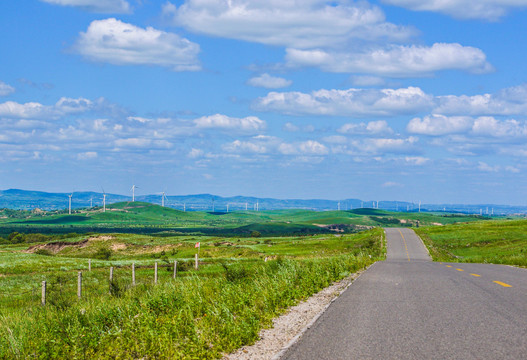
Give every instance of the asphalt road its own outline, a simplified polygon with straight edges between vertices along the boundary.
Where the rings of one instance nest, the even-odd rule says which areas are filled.
[[[386,261],[376,263],[350,286],[280,359],[521,359],[527,359],[527,270],[500,265],[440,263],[432,262],[424,245],[411,229],[386,229],[388,250]]]

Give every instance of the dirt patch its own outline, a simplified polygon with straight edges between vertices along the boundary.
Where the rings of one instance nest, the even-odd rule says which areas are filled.
[[[362,272],[358,272],[322,290],[305,301],[291,308],[283,315],[273,320],[273,328],[262,330],[259,335],[260,339],[253,345],[242,347],[235,352],[224,356],[221,360],[263,360],[274,359],[277,354],[283,349],[330,305],[332,301],[338,297]]]
[[[442,225],[444,224],[435,222],[433,223],[432,224],[432,225],[439,226],[444,226]]]
[[[106,241],[114,239],[114,237],[112,236],[104,235],[100,235],[102,236],[97,236],[88,238],[87,240],[90,241]]]
[[[110,248],[112,249],[110,250],[116,251],[121,250],[125,250],[127,247],[127,245],[123,243],[114,243],[116,244],[112,244]]]
[[[88,240],[83,240],[78,242],[68,242],[62,241],[46,243],[47,244],[40,244],[31,246],[26,250],[22,252],[27,253],[34,253],[39,250],[46,250],[50,252],[55,254],[61,251],[66,248],[71,247],[83,248],[88,245]]]

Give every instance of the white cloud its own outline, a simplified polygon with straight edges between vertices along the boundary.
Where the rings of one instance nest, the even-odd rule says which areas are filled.
[[[12,94],[15,90],[15,88],[1,81],[0,82],[0,96],[6,96]]]
[[[429,162],[430,160],[429,158],[418,156],[406,156],[405,159],[406,162],[413,165],[423,165]]]
[[[269,89],[285,88],[291,85],[293,81],[279,77],[275,77],[265,73],[257,77],[254,77],[248,80],[248,85],[256,87],[261,87]]]
[[[415,30],[385,22],[385,16],[380,8],[363,2],[357,4],[344,0],[331,1],[325,0],[308,0],[304,1],[286,0],[233,0],[223,1],[201,0],[186,0],[180,7],[168,2],[163,8],[164,15],[172,20],[174,25],[183,27],[190,31],[221,37],[236,39],[266,44],[298,48],[303,48],[340,46],[356,39],[376,40],[380,39],[405,40],[414,35]]]
[[[501,121],[496,119],[492,117],[478,117],[474,122],[472,129],[472,133],[476,135],[486,136],[493,137],[527,137],[527,123],[514,120],[507,120]]]
[[[35,102],[30,102],[22,104],[17,102],[9,101],[0,104],[0,116],[4,116],[10,118],[35,118],[39,119],[56,118],[69,114],[80,113],[88,111],[94,108],[97,104],[88,99],[82,98],[73,99],[71,98],[62,97],[55,105],[45,105]],[[99,99],[98,104],[103,100]]]
[[[103,13],[129,13],[131,10],[130,4],[124,0],[40,0],[48,3],[57,5],[66,6],[78,7],[82,9],[90,12]]]
[[[91,151],[87,152],[85,152],[77,154],[77,159],[80,160],[88,160],[97,158],[98,156],[97,152]]]
[[[329,152],[326,146],[317,141],[311,140],[291,144],[287,143],[283,143],[279,145],[278,150],[281,153],[287,155],[325,155]]]
[[[433,97],[424,93],[420,88],[410,87],[397,89],[370,89],[324,90],[313,91],[309,94],[298,92],[271,92],[264,97],[258,98],[254,105],[256,109],[263,111],[275,111],[287,114],[298,115],[308,114],[317,115],[329,115],[358,117],[367,116],[392,116],[400,114],[409,114],[430,109],[433,105]]]
[[[447,115],[463,114],[464,115],[508,115],[523,114],[527,113],[527,84],[523,84],[518,86],[503,89],[494,94],[481,94],[470,96],[466,95],[454,96],[456,95],[437,96],[438,105],[434,110],[435,113],[439,113]]]
[[[226,129],[245,132],[258,132],[264,130],[266,127],[266,122],[262,120],[257,117],[251,116],[243,118],[239,118],[229,117],[225,115],[219,114],[209,116],[205,116],[194,120],[195,125],[199,128],[209,128]]]
[[[315,127],[312,125],[305,125],[300,127],[290,122],[287,122],[282,128],[282,130],[289,132],[304,132],[308,133],[313,132],[315,131]]]
[[[492,21],[497,20],[516,8],[521,9],[527,7],[527,0],[480,0],[476,1],[470,0],[381,0],[385,3],[399,6],[418,11],[429,11],[438,12],[449,15],[456,18],[467,19],[484,19]]]
[[[288,66],[316,66],[325,71],[348,73],[368,73],[385,76],[398,77],[420,76],[427,75],[443,70],[463,70],[475,73],[485,73],[493,70],[492,66],[487,62],[485,54],[479,49],[465,46],[455,43],[436,43],[430,47],[413,45],[409,46],[393,45],[389,47],[361,53],[359,52],[347,53],[319,50],[307,50],[287,49],[286,59]]]
[[[410,153],[415,152],[415,145],[418,141],[418,138],[410,136],[410,137],[404,139],[394,138],[376,138],[353,141],[352,143],[357,150],[362,152],[378,154],[381,153]]]
[[[383,120],[379,121],[373,121],[366,123],[362,122],[357,124],[358,123],[349,123],[345,124],[336,131],[345,134],[390,134],[394,132],[389,126],[387,122]]]
[[[414,134],[433,135],[442,135],[467,132],[472,126],[474,122],[472,118],[460,116],[456,117],[450,117],[438,114],[434,114],[421,118],[415,118],[410,121],[407,126],[407,131]]]
[[[407,131],[410,133],[435,136],[454,134],[465,134],[474,136],[500,138],[508,138],[527,137],[527,123],[513,119],[501,120],[489,116],[474,118],[466,116],[455,116],[451,117],[435,114],[420,118],[415,118],[410,121],[407,126]]]
[[[189,158],[194,159],[202,157],[204,155],[204,151],[200,149],[192,148],[190,152],[187,155]]]
[[[175,71],[195,71],[201,69],[197,56],[200,51],[200,46],[173,33],[169,33],[149,27],[144,29],[113,18],[102,20],[95,20],[89,26],[86,32],[80,34],[74,46],[75,51],[91,61],[110,63],[116,65],[151,65],[167,67]]]
[[[265,144],[255,141],[244,141],[236,140],[232,142],[223,146],[223,149],[228,152],[235,153],[248,153],[263,154],[268,152],[268,148]]]

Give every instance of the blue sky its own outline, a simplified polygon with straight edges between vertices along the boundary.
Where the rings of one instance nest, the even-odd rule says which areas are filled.
[[[304,1],[250,0],[28,0],[0,1],[0,189],[15,188],[63,192],[90,190],[128,194],[132,184],[139,186],[138,193],[166,192],[171,195],[203,193],[288,198],[351,198],[433,202],[525,204],[527,196],[527,0],[456,0]]]

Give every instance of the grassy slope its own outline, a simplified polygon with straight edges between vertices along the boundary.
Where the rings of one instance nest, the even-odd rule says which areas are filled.
[[[192,358],[215,358],[242,345],[255,341],[262,326],[269,326],[271,319],[289,306],[323,288],[331,282],[367,265],[384,255],[381,247],[382,229],[375,229],[357,234],[341,236],[328,235],[246,239],[210,237],[157,237],[124,234],[90,240],[82,247],[66,247],[53,256],[23,253],[28,244],[0,246],[0,290],[0,358],[25,358],[37,355],[47,358]],[[172,281],[172,268],[161,268],[159,286],[152,285],[154,261],[162,264],[193,258],[196,240],[202,243],[200,254],[203,262],[199,271],[188,269],[179,273],[178,280]],[[87,260],[98,248],[115,248],[110,260],[93,260],[91,272],[87,272]],[[39,308],[39,285],[42,280],[48,280],[49,304],[44,308]],[[76,274],[80,270],[84,271],[84,296],[80,302],[75,299]],[[108,266],[115,266],[114,275],[118,292],[113,296],[108,295]],[[130,264],[136,262],[138,287],[130,288]],[[82,242],[86,237],[79,236],[66,241]]]
[[[440,227],[430,227],[417,229],[418,233],[428,246],[434,259],[439,261],[482,262],[527,266],[527,220],[503,220],[497,221],[476,222],[467,224],[457,224]]]
[[[425,213],[399,213],[373,209],[357,209],[349,211],[331,211],[319,212],[304,210],[248,211],[225,213],[193,212],[184,212],[151,204],[139,202],[124,202],[110,205],[105,213],[99,209],[77,213],[72,215],[47,215],[27,213],[27,217],[22,219],[0,218],[0,233],[6,235],[14,231],[25,232],[60,233],[77,232],[81,233],[92,232],[133,232],[154,233],[168,230],[190,233],[249,236],[252,231],[258,231],[265,235],[313,233],[331,232],[319,226],[337,224],[344,224],[349,227],[340,227],[346,231],[353,231],[353,226],[415,226],[418,220],[421,225],[446,224],[461,221],[474,221],[479,217]]]

